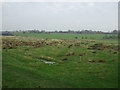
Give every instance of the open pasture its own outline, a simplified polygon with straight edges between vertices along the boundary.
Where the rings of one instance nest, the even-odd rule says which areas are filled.
[[[103,39],[101,38],[105,35],[92,35],[92,34],[81,36],[80,35],[76,36],[76,34],[71,34],[71,38],[68,34],[53,34],[51,35],[47,34],[47,36],[36,34],[37,35],[31,34],[28,35],[24,34],[18,35],[20,36],[13,36],[9,37],[5,36],[2,37],[2,53],[3,75],[3,88],[114,88],[118,87],[118,53],[120,49],[118,44],[118,40],[116,39]],[[88,37],[86,38],[81,38],[83,37]],[[74,38],[77,37],[79,38]],[[50,63],[53,62],[55,63]]]
[[[112,36],[113,37],[117,37],[117,35],[115,34],[82,34],[74,33],[76,34],[72,33],[34,33],[24,32],[26,33],[20,32],[15,32],[14,34],[18,36],[32,37],[41,38],[50,38],[63,39],[93,39],[91,40],[96,39],[103,39],[103,37],[108,37]]]

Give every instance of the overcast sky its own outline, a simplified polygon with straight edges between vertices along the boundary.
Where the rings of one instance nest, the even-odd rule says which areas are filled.
[[[74,30],[78,30],[89,29],[97,31],[97,30],[106,31],[111,31],[115,29],[118,29],[118,3],[116,2],[30,2],[10,2],[8,3],[4,3],[3,6],[2,16],[3,22],[3,30],[26,30],[30,29],[47,30],[67,30],[69,29]]]

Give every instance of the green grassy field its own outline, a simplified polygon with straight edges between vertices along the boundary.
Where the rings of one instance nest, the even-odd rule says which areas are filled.
[[[55,38],[59,39],[63,38],[68,39],[75,39],[76,36],[78,39],[83,39],[81,38],[86,39],[84,38],[91,39],[103,39],[104,36],[118,36],[114,34],[76,34],[72,33],[74,34],[70,33],[72,34],[62,33],[26,33],[28,32],[24,33],[20,32],[16,32],[15,35],[20,36],[26,36],[30,37],[28,36],[32,37],[43,38]]]
[[[101,39],[106,35],[102,34],[49,34],[32,34],[24,33],[26,34],[18,33],[15,34],[19,36],[7,37],[2,37],[3,43],[2,55],[3,77],[2,75],[3,83],[2,81],[3,88],[117,88],[118,86],[118,50],[116,49],[118,44],[118,40],[116,39]],[[47,61],[56,62],[55,64],[47,64],[41,61],[41,59],[43,59]],[[81,39],[81,37],[87,37],[87,39]],[[70,56],[70,52],[75,53],[71,55]],[[76,40],[75,37],[79,37]]]

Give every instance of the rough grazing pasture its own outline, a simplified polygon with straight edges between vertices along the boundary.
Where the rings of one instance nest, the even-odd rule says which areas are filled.
[[[3,80],[3,88],[114,88],[118,87],[118,51],[120,50],[117,39],[103,39],[101,38],[105,35],[88,35],[86,34],[87,39],[80,39],[82,38],[75,39],[76,35],[77,34],[72,34],[71,37],[73,38],[68,38],[70,35],[68,34],[59,35],[53,34],[47,37],[42,36],[38,34],[34,35],[33,34],[26,37],[25,33],[20,35],[22,36],[14,36],[8,37],[3,36],[2,39],[2,52]],[[47,62],[55,62],[54,64],[42,62],[45,60]],[[61,36],[65,36],[61,38],[60,39]]]
[[[41,38],[55,38],[62,39],[60,38],[67,39],[75,39],[77,36],[77,39],[104,39],[102,38],[108,36],[112,36],[116,37],[118,35],[112,34],[76,34],[78,33],[74,34],[75,33],[71,34],[73,33],[66,34],[68,33],[27,33],[29,32],[24,33],[20,32],[16,32],[15,35],[20,36],[27,36]]]

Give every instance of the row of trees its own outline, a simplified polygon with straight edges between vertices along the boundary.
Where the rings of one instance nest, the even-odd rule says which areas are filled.
[[[29,30],[23,31],[20,30],[16,32],[20,32],[27,33],[25,32],[34,33],[73,33],[86,34],[119,34],[120,32],[120,31],[116,30],[110,31],[112,32],[108,32],[96,31],[89,30],[75,31],[71,30],[63,31],[56,31],[58,30],[54,31],[50,31],[40,30]]]
[[[21,30],[17,31],[10,31],[12,32],[6,31],[2,32],[2,35],[6,35],[4,36],[9,35],[10,35],[10,36],[15,34],[13,33],[20,32],[24,34],[25,33],[72,33],[85,34],[120,34],[120,31],[116,30],[114,30],[110,32],[94,31],[90,30],[74,31],[73,30],[63,31],[50,31],[40,30],[42,31],[36,30],[28,30],[24,31]]]

